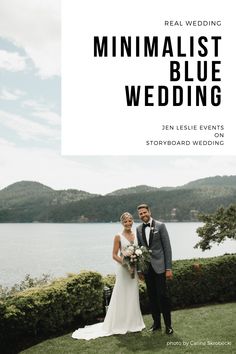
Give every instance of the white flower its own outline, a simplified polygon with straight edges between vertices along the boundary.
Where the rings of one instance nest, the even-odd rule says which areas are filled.
[[[130,252],[134,252],[134,247],[132,245],[128,247],[128,249]]]
[[[137,249],[135,252],[136,255],[138,256],[142,255],[142,250],[141,249]]]

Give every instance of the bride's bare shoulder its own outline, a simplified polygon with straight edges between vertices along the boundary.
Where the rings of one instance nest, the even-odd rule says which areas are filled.
[[[121,243],[120,236],[121,235],[117,234],[114,236],[114,242],[113,240],[114,247],[120,247]]]

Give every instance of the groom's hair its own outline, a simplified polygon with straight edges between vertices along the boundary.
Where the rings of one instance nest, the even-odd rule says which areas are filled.
[[[148,210],[149,212],[150,210],[150,208],[148,204],[140,204],[137,208],[137,210],[144,208]]]

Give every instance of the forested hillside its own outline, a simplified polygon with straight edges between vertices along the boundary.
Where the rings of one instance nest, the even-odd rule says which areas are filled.
[[[186,221],[197,220],[197,216],[199,212],[212,212],[221,206],[228,206],[229,204],[236,203],[236,176],[216,176],[193,181],[183,186],[173,187],[151,187],[145,185],[121,189],[110,193],[104,196],[73,189],[57,191],[38,182],[24,181],[15,183],[5,188],[0,191],[0,222],[113,222],[118,221],[121,213],[127,210],[133,214],[135,218],[138,218],[136,210],[137,205],[144,202],[150,204],[154,216],[159,219],[167,221]]]

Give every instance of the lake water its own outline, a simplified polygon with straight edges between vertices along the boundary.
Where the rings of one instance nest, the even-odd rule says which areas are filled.
[[[4,286],[10,286],[24,279],[25,275],[29,274],[34,277],[40,276],[44,273],[50,273],[52,277],[62,276],[70,272],[75,273],[81,270],[94,270],[104,274],[114,273],[116,269],[116,265],[111,256],[114,235],[122,229],[120,223],[74,224],[42,224],[0,224],[0,284]],[[192,247],[199,241],[195,230],[202,224],[198,223],[166,223],[169,233],[171,241],[174,260],[216,256],[226,253],[231,253],[236,251],[234,241],[228,240],[219,246],[215,245],[210,251],[203,252]]]

